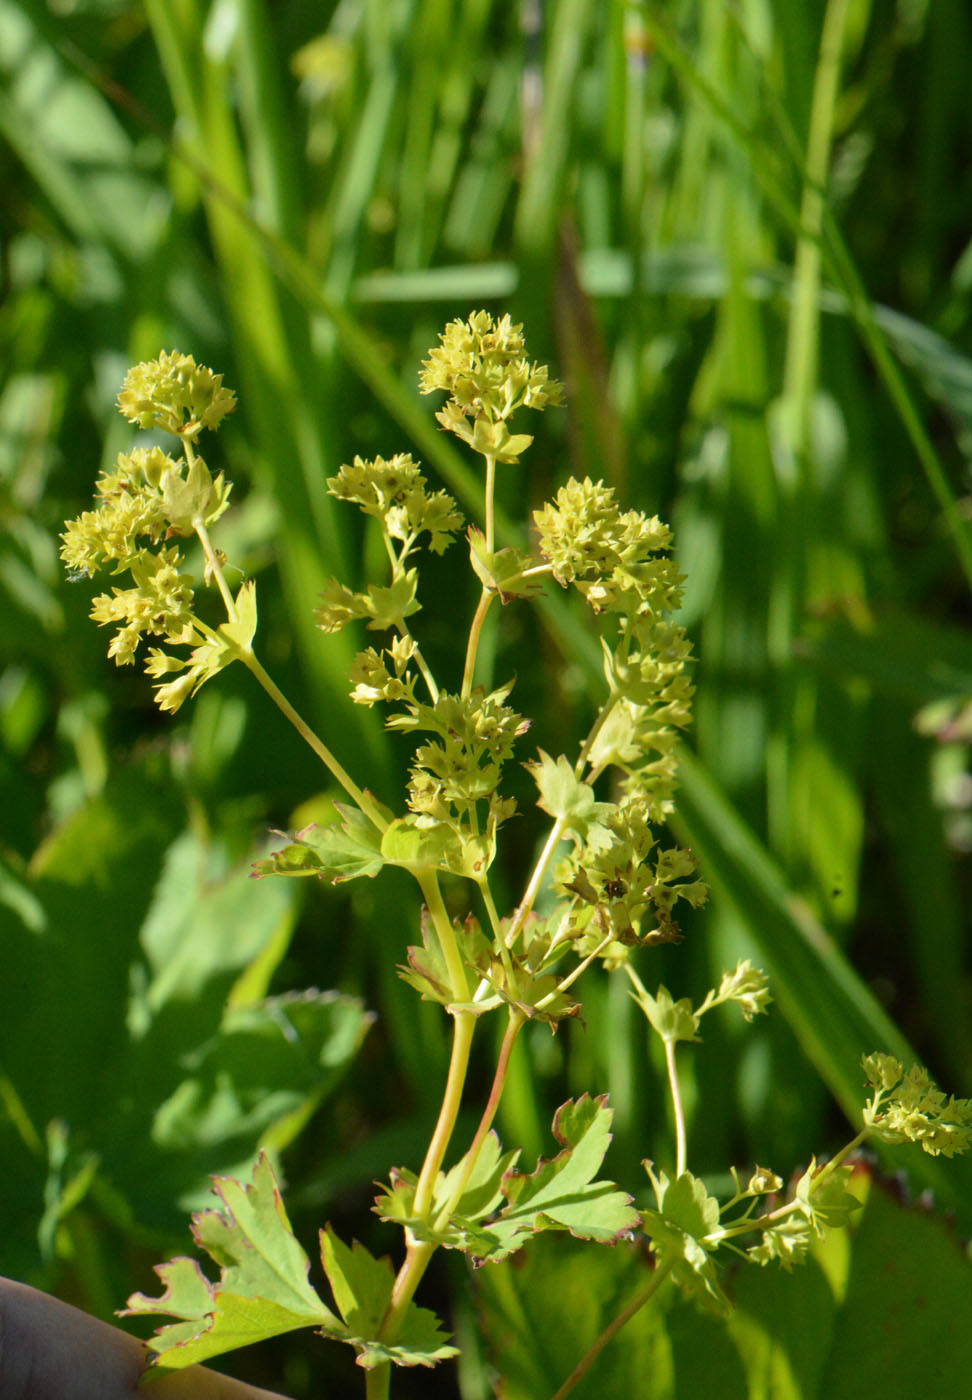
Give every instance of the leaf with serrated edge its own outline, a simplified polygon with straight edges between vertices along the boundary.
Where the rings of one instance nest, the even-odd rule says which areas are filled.
[[[519,1156],[519,1148],[501,1154],[499,1140],[493,1131],[487,1134],[472,1172],[458,1200],[443,1224],[435,1226],[413,1214],[417,1175],[404,1169],[391,1171],[391,1186],[382,1187],[374,1208],[380,1217],[410,1229],[417,1239],[479,1256],[491,1249],[492,1239],[488,1229],[484,1230],[477,1226],[497,1207],[503,1198],[503,1180],[512,1170]],[[461,1159],[446,1175],[439,1173],[433,1192],[431,1220],[435,1222],[454,1194],[464,1164]]]
[[[380,852],[380,837],[368,819],[351,807],[335,803],[343,820],[338,824],[324,825],[312,824],[293,834],[290,844],[274,852],[267,858],[254,863],[253,872],[257,879],[267,875],[315,875],[336,884],[363,876],[373,878],[385,863]]]
[[[349,1249],[328,1226],[320,1233],[321,1256],[343,1324],[332,1316],[321,1329],[323,1334],[350,1343],[358,1351],[357,1364],[368,1370],[388,1361],[401,1366],[431,1366],[459,1352],[449,1344],[437,1318],[429,1310],[410,1305],[393,1342],[380,1341],[378,1335],[391,1298],[395,1275],[389,1259],[376,1259],[356,1240]]]
[[[483,1258],[495,1259],[506,1257],[534,1232],[551,1228],[568,1230],[574,1237],[609,1243],[640,1224],[641,1216],[631,1203],[631,1198],[609,1181],[594,1181],[610,1141],[609,1127],[613,1116],[604,1096],[594,1099],[587,1095],[561,1106],[554,1119],[553,1132],[565,1149],[550,1161],[541,1160],[532,1174],[509,1173],[502,1186],[508,1203],[498,1216],[483,1227],[496,1242]]]
[[[308,1282],[309,1260],[292,1233],[273,1170],[265,1154],[260,1153],[249,1187],[231,1178],[214,1178],[213,1190],[223,1203],[222,1209],[202,1212],[193,1217],[194,1238],[222,1268],[219,1283],[210,1283],[195,1261],[183,1257],[155,1269],[166,1286],[162,1297],[154,1300],[141,1293],[131,1295],[124,1315],[155,1314],[175,1316],[183,1321],[163,1327],[146,1345],[155,1355],[151,1364],[161,1370],[180,1369],[234,1349],[299,1328],[337,1322]]]

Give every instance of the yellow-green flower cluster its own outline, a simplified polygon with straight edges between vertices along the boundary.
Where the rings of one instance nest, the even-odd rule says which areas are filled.
[[[405,545],[403,559],[421,534],[429,533],[428,548],[441,555],[451,542],[454,532],[463,526],[463,518],[454,501],[445,491],[429,492],[426,488],[426,480],[409,454],[396,454],[388,460],[379,456],[370,461],[356,456],[352,465],[343,465],[336,476],[328,478],[328,490],[334,497],[356,503],[363,512],[382,521],[390,537]]]
[[[108,651],[118,665],[131,664],[142,635],[163,637],[172,644],[199,646],[204,638],[193,612],[193,579],[182,572],[185,557],[168,540],[202,534],[227,510],[231,487],[221,474],[214,478],[202,458],[193,450],[193,440],[204,427],[215,427],[235,405],[235,397],[209,369],[197,365],[190,355],[163,352],[157,360],[140,364],[128,373],[118,399],[119,412],[144,428],[163,429],[180,437],[184,454],[178,461],[157,446],[138,447],[119,455],[112,469],[102,474],[96,485],[97,507],[68,522],[62,535],[61,557],[73,575],[92,575],[105,568],[115,575],[128,571],[131,587],[115,587],[94,599],[90,616],[101,625],[118,625]],[[155,651],[147,669],[152,676],[181,668],[185,663]],[[216,557],[210,547],[207,556],[209,563]]]
[[[888,1143],[917,1142],[930,1155],[953,1156],[972,1147],[972,1101],[946,1096],[934,1083],[926,1070],[916,1065],[906,1072],[900,1062],[890,1055],[877,1053],[864,1057],[863,1064],[867,1080],[876,1091],[865,1106],[864,1119],[873,1135]]]
[[[562,585],[573,584],[596,613],[605,610],[630,615],[649,608],[654,612],[669,611],[679,604],[682,580],[675,564],[667,555],[672,543],[671,530],[658,519],[635,511],[621,512],[615,500],[613,489],[600,482],[570,480],[549,504],[534,512],[541,553],[551,566],[553,575]]]
[[[514,324],[507,314],[496,322],[485,310],[473,313],[466,321],[453,320],[442,333],[439,345],[431,350],[420,375],[420,391],[425,394],[444,389],[450,400],[435,414],[440,424],[485,456],[501,462],[514,462],[533,440],[528,434],[511,435],[506,423],[516,409],[523,406],[540,410],[563,402],[563,387],[549,376],[548,368],[526,359],[521,324]]]
[[[236,396],[222,386],[222,376],[196,363],[192,356],[173,351],[162,352],[156,360],[140,363],[127,373],[117,400],[119,412],[129,421],[146,430],[155,428],[185,438],[193,439],[204,429],[215,429],[222,419],[236,408]]]

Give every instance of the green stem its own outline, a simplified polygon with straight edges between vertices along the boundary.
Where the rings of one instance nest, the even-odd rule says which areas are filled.
[[[649,1282],[608,1326],[600,1335],[560,1388],[554,1394],[550,1400],[563,1400],[588,1372],[596,1359],[608,1344],[627,1323],[651,1298],[666,1279],[676,1260],[673,1253],[669,1258],[656,1267]]]
[[[397,627],[400,635],[413,643],[414,650],[412,656],[425,682],[433,705],[435,705],[439,697],[439,689],[418,644],[407,626],[402,622],[398,622]]]
[[[218,556],[212,544],[205,526],[202,522],[195,522],[194,527],[201,544],[209,569],[216,581],[225,605],[229,621],[238,622],[238,613],[234,599],[226,581]]]
[[[427,1150],[416,1189],[414,1205],[415,1215],[426,1220],[431,1212],[434,1187],[457,1119],[467,1072],[471,1044],[477,1018],[473,1012],[455,1012],[454,1017],[453,1042],[447,1081],[435,1129]]]
[[[477,882],[494,937],[498,939],[500,934],[501,922],[489,884],[487,874],[477,881]]]
[[[507,1027],[501,1046],[489,1097],[472,1142],[465,1156],[457,1185],[448,1202],[444,1204],[435,1222],[437,1226],[443,1225],[460,1200],[475,1167],[482,1146],[495,1118],[506,1081],[511,1053],[520,1030],[525,1023],[525,1016],[511,1008]]]
[[[567,823],[565,817],[558,817],[555,821],[541,854],[537,862],[522,900],[518,906],[505,938],[506,948],[512,948],[534,903],[547,868],[562,837]]]
[[[475,669],[475,664],[479,641],[484,621],[490,606],[495,595],[484,588],[470,627],[465,660],[461,694],[466,699],[471,693]]]
[[[666,1037],[664,1040],[666,1063],[674,1112],[676,1135],[676,1178],[680,1177],[686,1169],[686,1133],[684,1111],[675,1062],[675,1042]]]
[[[330,750],[306,723],[279,689],[252,651],[240,649],[240,657],[269,696],[362,812],[380,832],[385,832],[388,824],[371,796],[359,788]]]
[[[464,1002],[469,1000],[469,990],[465,967],[457,946],[453,926],[445,906],[435,871],[425,871],[416,876],[439,942],[449,977],[452,997],[457,1002]]]
[[[494,456],[485,455],[486,471],[485,494],[485,542],[487,551],[493,553],[495,546],[494,503],[495,479],[495,468],[496,464]]]
[[[579,779],[587,762],[590,751],[597,737],[617,703],[617,697],[610,696],[601,707],[583,743],[574,771],[575,776]],[[593,775],[589,781],[594,781]]]
[[[536,1003],[535,1009],[539,1011],[543,1010],[559,996],[565,992],[574,984],[587,968],[606,948],[615,937],[613,928],[592,951],[549,993]]]

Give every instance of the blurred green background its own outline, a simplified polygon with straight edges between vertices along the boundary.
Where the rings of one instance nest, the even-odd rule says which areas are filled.
[[[331,890],[246,877],[271,828],[294,828],[329,809],[327,778],[240,667],[229,670],[172,719],[158,714],[141,670],[116,670],[88,614],[92,587],[65,579],[56,556],[61,521],[88,507],[96,472],[133,439],[112,404],[128,365],[175,347],[222,372],[241,400],[209,455],[237,484],[217,542],[258,584],[262,659],[359,780],[395,803],[410,750],[346,698],[352,638],[318,633],[311,610],[327,575],[358,583],[377,556],[355,513],[326,496],[325,478],[354,455],[410,451],[473,512],[475,467],[441,435],[416,386],[418,364],[446,321],[481,306],[523,322],[530,353],[568,383],[570,409],[534,418],[535,447],[499,484],[506,543],[567,473],[606,479],[626,503],[673,522],[696,651],[697,706],[675,831],[697,851],[714,896],[679,948],[643,956],[640,975],[695,997],[740,956],[766,967],[778,1002],[764,1027],[743,1033],[727,1014],[686,1065],[691,1165],[702,1173],[759,1160],[784,1173],[849,1136],[841,1111],[861,1102],[859,1053],[879,1047],[920,1057],[953,1093],[972,1093],[968,895],[972,841],[971,445],[972,441],[972,11],[960,0],[675,0],[663,5],[591,0],[346,0],[309,6],[286,0],[0,0],[0,364],[0,1149],[0,1268],[108,1316],[166,1251],[186,1249],[185,1212],[205,1201],[208,1172],[244,1169],[260,1140],[281,1152],[292,1216],[306,1245],[326,1217],[380,1251],[400,1244],[368,1215],[375,1178],[421,1159],[448,1053],[443,1021],[395,976],[419,914],[405,876]],[[610,1173],[635,1190],[642,1160],[671,1152],[662,1075],[624,987],[589,979],[583,1026],[522,1036],[499,1126],[529,1154],[549,1152],[552,1109],[569,1094],[609,1091],[616,1114]],[[585,617],[562,601],[535,621],[509,607],[487,653],[497,684],[515,672],[517,709],[536,717],[530,741],[558,753],[577,742],[598,677]],[[447,676],[477,597],[462,545],[428,564],[420,633],[438,674]],[[240,1360],[250,1378],[301,1395],[359,1387],[350,1359],[303,1336]],[[463,1397],[478,1400],[487,1385],[465,1271],[444,1266],[427,1287],[461,1337]],[[972,1231],[972,1171],[911,1153],[911,1181]],[[523,817],[497,877],[513,900],[541,829]],[[456,1393],[446,1369],[404,1381],[400,1394]],[[490,1073],[489,1030],[471,1080],[469,1120]]]

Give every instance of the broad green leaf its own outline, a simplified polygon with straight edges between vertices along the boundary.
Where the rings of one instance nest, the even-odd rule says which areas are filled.
[[[287,1144],[336,1083],[357,1051],[374,1018],[356,998],[334,992],[291,993],[227,1010],[216,1034],[199,1048],[183,1055],[184,1078],[153,1115],[151,1134],[154,1145],[166,1152],[193,1149],[201,1156],[219,1143],[237,1145],[241,1157],[255,1141],[278,1151]]]
[[[322,1262],[344,1324],[331,1316],[322,1329],[324,1334],[352,1344],[358,1353],[357,1364],[368,1370],[388,1361],[401,1366],[432,1366],[457,1353],[432,1312],[411,1304],[393,1342],[381,1341],[378,1335],[391,1298],[395,1274],[389,1258],[376,1259],[356,1240],[349,1249],[328,1226],[320,1234]]]
[[[554,1118],[553,1132],[564,1149],[556,1158],[540,1161],[532,1174],[508,1173],[501,1186],[508,1203],[498,1215],[484,1225],[493,1242],[486,1259],[503,1259],[539,1230],[564,1229],[579,1238],[611,1243],[640,1224],[640,1215],[631,1204],[631,1198],[609,1181],[595,1180],[610,1141],[611,1112],[604,1096],[596,1099],[584,1094],[580,1099],[563,1104]]]
[[[545,1234],[514,1259],[482,1267],[473,1276],[479,1322],[493,1366],[502,1375],[504,1400],[549,1400],[604,1329],[651,1280],[654,1271],[646,1249],[623,1244],[609,1250],[581,1244],[563,1236]],[[571,1394],[571,1400],[627,1400],[643,1396],[652,1400],[688,1400],[712,1394],[722,1400],[743,1400],[742,1371],[719,1321],[682,1302],[676,1290],[664,1285],[657,1299],[641,1310],[599,1357],[591,1371]],[[680,1343],[689,1356],[704,1354],[707,1366],[683,1370]],[[678,1321],[679,1341],[668,1327],[673,1314]],[[676,1392],[676,1366],[680,1385]]]
[[[166,1286],[162,1297],[154,1300],[141,1293],[130,1296],[124,1315],[157,1314],[179,1317],[183,1322],[164,1326],[146,1345],[155,1356],[151,1364],[162,1370],[177,1370],[219,1354],[302,1327],[337,1322],[308,1282],[309,1260],[293,1234],[270,1161],[261,1153],[248,1186],[230,1178],[214,1178],[213,1188],[223,1207],[193,1216],[195,1240],[221,1268],[219,1281],[213,1285],[191,1259],[179,1259],[155,1269]]]
[[[657,1209],[643,1211],[644,1225],[660,1261],[671,1263],[673,1282],[705,1307],[719,1313],[728,1312],[728,1300],[719,1283],[716,1268],[705,1239],[718,1229],[720,1212],[717,1200],[709,1195],[702,1181],[686,1171],[672,1181],[663,1170],[656,1177],[648,1165],[657,1200]]]
[[[960,1322],[972,1313],[972,1267],[945,1224],[920,1208],[903,1206],[895,1193],[858,1170],[850,1185],[865,1207],[856,1214],[849,1229],[832,1231],[812,1243],[809,1261],[789,1275],[775,1269],[739,1270],[733,1281],[735,1310],[728,1323],[729,1333],[747,1370],[747,1400],[857,1400],[862,1395],[880,1395],[883,1400],[914,1400],[914,1396],[945,1397],[964,1394],[972,1361],[972,1332]]]
[[[363,876],[373,878],[386,861],[381,852],[381,836],[369,820],[355,808],[342,804],[335,804],[342,817],[341,823],[322,825],[313,823],[293,834],[292,842],[253,864],[253,874],[257,879],[269,875],[314,876],[333,883],[339,883]]]
[[[789,1272],[777,1267],[736,1266],[725,1283],[734,1307],[725,1319],[703,1311],[666,1284],[617,1334],[570,1397],[577,1400],[627,1400],[642,1393],[658,1400],[717,1396],[721,1400],[859,1400],[863,1394],[894,1400],[964,1396],[972,1363],[972,1332],[961,1323],[972,1313],[972,1266],[946,1225],[920,1208],[902,1206],[896,1194],[858,1170],[851,1189],[865,1204],[850,1226],[813,1240],[807,1260]],[[487,1346],[503,1375],[505,1400],[548,1400],[604,1329],[652,1278],[643,1250],[622,1244],[611,1250],[590,1250],[557,1236],[544,1235],[520,1258],[481,1269],[474,1279]]]

